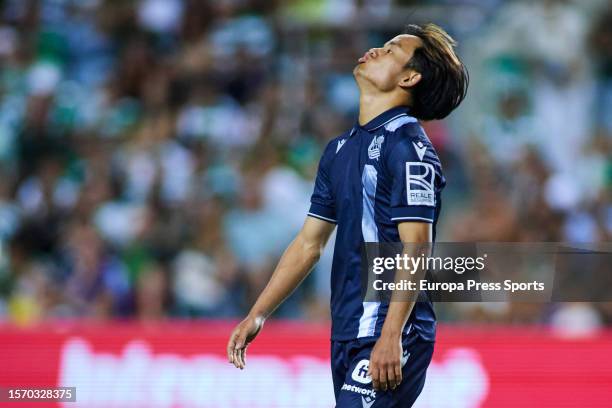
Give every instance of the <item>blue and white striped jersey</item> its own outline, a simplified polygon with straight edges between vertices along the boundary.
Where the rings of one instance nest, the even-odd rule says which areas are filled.
[[[337,224],[337,231],[331,277],[332,340],[348,340],[364,337],[379,337],[389,304],[378,302],[362,302],[362,250],[364,242],[401,242],[396,224],[403,221],[419,221],[432,223],[435,237],[435,228],[441,206],[440,194],[445,184],[441,166],[437,155],[419,122],[410,115],[408,107],[395,107],[381,114],[362,127],[357,124],[349,131],[331,141],[327,146],[320,161],[309,213],[313,217]],[[425,341],[433,341],[435,337],[436,318],[430,301],[416,303],[404,331],[415,330]]]

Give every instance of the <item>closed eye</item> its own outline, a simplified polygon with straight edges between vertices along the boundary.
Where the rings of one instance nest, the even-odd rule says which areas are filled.
[[[391,53],[393,52],[392,49],[394,46],[397,47],[401,48],[397,42],[393,41],[390,42],[384,45],[387,47],[387,53]]]

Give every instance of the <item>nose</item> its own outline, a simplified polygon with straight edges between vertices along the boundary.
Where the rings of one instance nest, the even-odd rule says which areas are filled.
[[[364,54],[359,60],[360,62],[364,62],[375,58],[379,56],[379,48],[372,48],[368,50],[364,53]]]

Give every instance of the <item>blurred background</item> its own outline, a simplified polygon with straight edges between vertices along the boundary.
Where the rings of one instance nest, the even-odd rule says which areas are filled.
[[[0,13],[0,320],[25,327],[57,320],[79,318],[149,322],[199,318],[234,319],[244,315],[268,279],[280,255],[304,221],[318,161],[326,142],[352,126],[358,112],[358,95],[351,71],[360,55],[401,32],[407,23],[437,22],[459,41],[458,51],[471,73],[471,85],[465,103],[445,121],[424,124],[441,160],[448,180],[438,232],[439,241],[543,241],[604,242],[612,239],[612,5],[604,0],[503,1],[499,0],[281,0],[1,0]],[[604,303],[536,304],[437,304],[441,322],[545,325],[566,334],[591,334],[612,323],[612,306]],[[331,244],[324,258],[299,290],[274,317],[327,324]]]

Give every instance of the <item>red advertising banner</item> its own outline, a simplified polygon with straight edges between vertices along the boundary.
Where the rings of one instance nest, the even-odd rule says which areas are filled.
[[[186,407],[245,408],[334,407],[329,364],[329,327],[300,323],[268,323],[257,341],[250,347],[246,369],[241,371],[228,364],[224,354],[227,337],[233,325],[225,322],[171,323],[148,325],[129,323],[88,324],[66,322],[23,329],[0,325],[0,387],[28,388],[76,387],[76,402],[50,403],[2,402],[0,406],[122,407]],[[429,369],[425,388],[416,406],[421,408],[534,407],[608,407],[612,398],[612,332],[604,332],[592,337],[577,339],[561,338],[542,328],[510,327],[463,327],[441,326],[439,332],[434,359]]]

